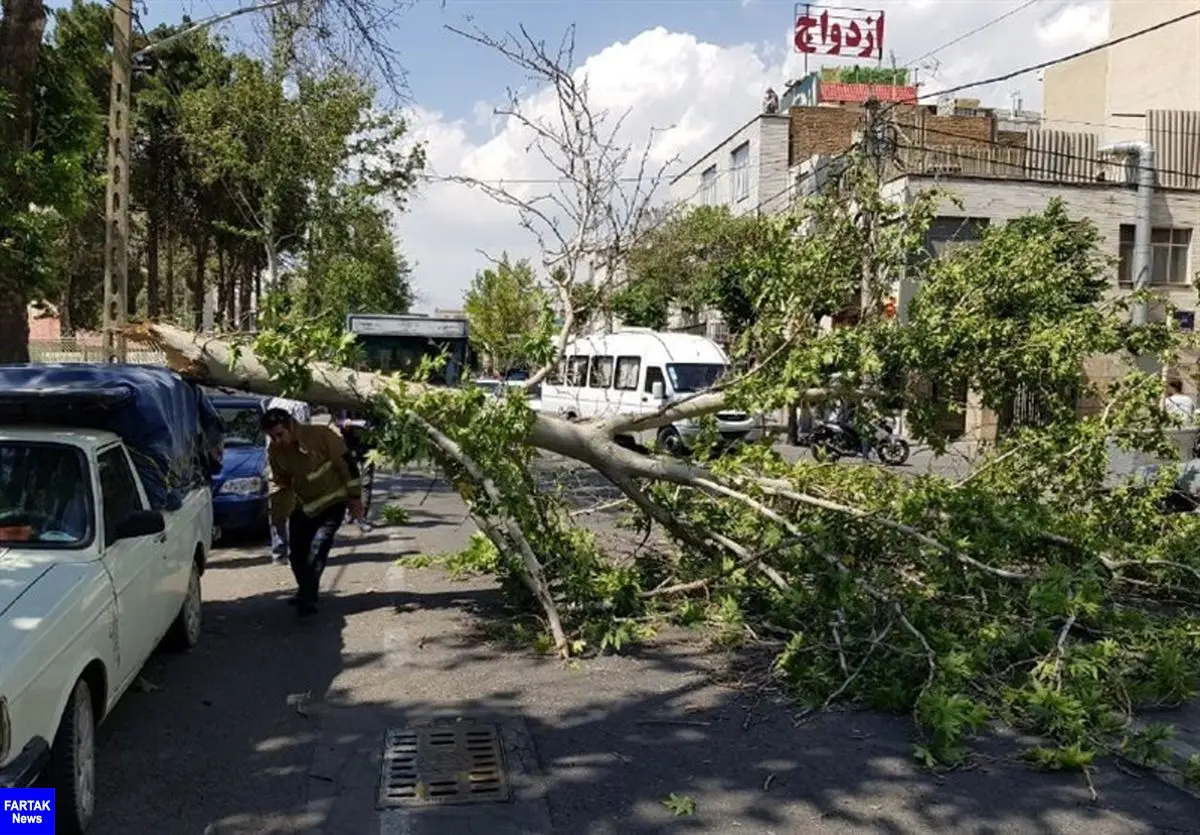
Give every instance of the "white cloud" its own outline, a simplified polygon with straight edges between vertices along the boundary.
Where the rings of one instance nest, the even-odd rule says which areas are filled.
[[[1103,41],[1107,38],[1109,29],[1109,9],[1107,3],[1102,4],[1094,3],[1075,3],[1063,6],[1051,17],[1039,26],[1036,33],[1038,41],[1055,46],[1064,45],[1077,47],[1081,44],[1092,45]]]
[[[654,127],[672,127],[656,137],[655,156],[693,161],[757,112],[765,88],[802,75],[803,59],[791,50],[791,29],[786,32],[786,52],[749,44],[707,44],[691,34],[656,27],[607,47],[583,62],[593,107],[617,114],[629,110],[622,136],[632,145],[642,145]],[[462,294],[474,273],[488,262],[479,249],[496,256],[504,249],[517,256],[537,256],[529,233],[519,228],[515,212],[466,187],[447,183],[424,184],[408,213],[397,221],[403,249],[416,266],[415,283],[422,309],[460,306]],[[1048,19],[1039,19],[1036,5],[921,62],[922,93],[932,92],[1051,58],[1103,39],[1107,24],[1107,3],[1076,2],[1060,8]],[[430,167],[440,175],[458,174],[491,181],[549,177],[549,167],[528,150],[528,138],[510,122],[491,118],[492,104],[478,103],[464,121],[449,121],[434,109],[417,109],[413,115],[417,138],[427,139]],[[1019,0],[1002,3],[955,0],[905,0],[883,4],[888,12],[885,50],[894,52],[899,66],[1015,8]],[[1032,73],[1013,82],[959,93],[1005,107],[1011,91],[1020,91],[1027,108],[1040,107],[1041,89]],[[545,91],[524,104],[535,111],[552,104]],[[530,194],[553,189],[551,184],[518,185]],[[840,63],[835,59],[814,59],[809,68]],[[471,141],[481,129],[491,134],[485,141]],[[845,0],[845,5],[863,5],[860,0]]]

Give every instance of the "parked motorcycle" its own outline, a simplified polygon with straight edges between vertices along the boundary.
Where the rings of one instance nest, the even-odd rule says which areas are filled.
[[[862,454],[864,445],[859,433],[850,427],[827,421],[817,421],[807,441],[816,460],[832,462],[842,457],[854,457]],[[894,424],[888,418],[879,418],[873,422],[874,437],[868,442],[883,464],[891,466],[900,466],[907,462],[911,453],[909,443],[895,434]]]

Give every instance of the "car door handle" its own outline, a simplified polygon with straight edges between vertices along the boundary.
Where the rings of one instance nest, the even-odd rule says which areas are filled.
[[[154,542],[161,544],[166,543],[167,539],[167,535],[164,533],[155,536]]]

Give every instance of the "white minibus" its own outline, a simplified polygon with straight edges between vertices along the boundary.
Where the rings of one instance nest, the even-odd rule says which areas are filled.
[[[623,328],[614,333],[578,338],[567,346],[556,376],[542,387],[541,411],[574,420],[609,418],[622,414],[652,414],[666,406],[714,386],[730,366],[728,356],[715,342],[699,335],[656,331],[646,328]],[[717,427],[723,439],[729,442],[758,439],[763,434],[764,420],[742,412],[728,411],[716,414]],[[701,430],[698,422],[689,419],[632,437],[641,444],[654,437],[661,447],[675,454],[687,450],[689,440]]]

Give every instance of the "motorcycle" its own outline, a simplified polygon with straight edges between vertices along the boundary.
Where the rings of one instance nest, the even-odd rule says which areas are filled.
[[[819,421],[814,424],[808,444],[812,449],[814,458],[820,461],[834,462],[843,457],[853,457],[863,454],[864,444],[859,432],[849,427],[828,421]],[[894,424],[886,418],[879,418],[873,422],[873,438],[868,442],[869,448],[874,450],[883,464],[891,466],[900,466],[908,462],[911,452],[908,442],[895,434]]]

